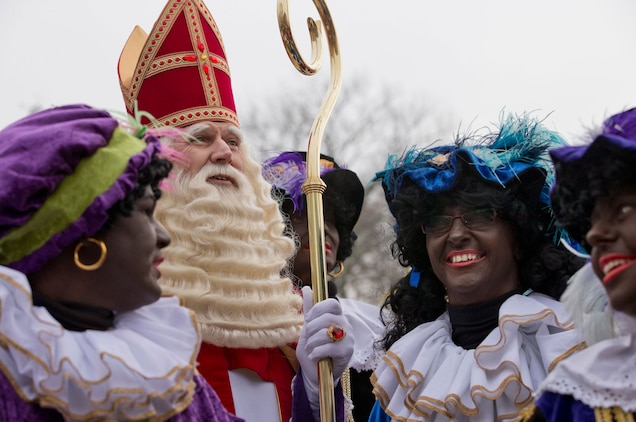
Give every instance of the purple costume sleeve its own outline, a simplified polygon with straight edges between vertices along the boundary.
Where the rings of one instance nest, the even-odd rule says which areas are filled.
[[[540,409],[546,422],[576,421],[579,422],[596,422],[594,411],[588,406],[568,395],[567,396],[545,391],[535,402],[536,407]]]
[[[6,376],[0,370],[0,421],[33,422],[45,421],[48,422],[63,422],[64,419],[60,413],[52,409],[43,408],[35,404],[25,402],[17,393]]]
[[[182,412],[169,419],[170,422],[187,422],[196,421],[219,422],[244,422],[244,420],[232,414],[226,410],[216,393],[199,373],[194,378],[196,384],[194,397],[192,403]]]
[[[300,367],[293,383],[292,422],[302,422],[313,421],[314,419],[304,383],[302,379],[302,370]],[[341,384],[339,382],[334,391],[334,401],[336,413],[336,422],[345,422],[345,400]]]

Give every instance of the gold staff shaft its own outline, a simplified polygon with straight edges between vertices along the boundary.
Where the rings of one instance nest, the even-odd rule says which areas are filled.
[[[329,89],[318,114],[314,121],[309,137],[306,161],[307,165],[307,178],[302,187],[307,199],[307,204],[312,288],[314,296],[314,303],[324,300],[328,297],[327,291],[326,268],[324,245],[324,217],[322,195],[327,187],[320,177],[320,150],[324,129],[336,102],[342,84],[340,52],[335,30],[331,16],[324,0],[312,0],[322,20],[317,22],[311,18],[307,19],[311,42],[312,58],[310,63],[305,62],[297,47],[292,35],[289,17],[288,0],[278,0],[278,19],[280,32],[287,54],[297,70],[306,75],[313,75],[320,69],[322,57],[322,47],[321,28],[324,27],[329,47],[330,62],[331,68]],[[335,411],[333,373],[331,359],[324,359],[318,362],[318,371],[320,386],[320,403],[321,421],[332,422],[336,420]]]

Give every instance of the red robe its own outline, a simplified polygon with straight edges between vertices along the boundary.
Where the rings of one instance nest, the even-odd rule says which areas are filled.
[[[224,348],[203,342],[198,357],[198,370],[214,389],[218,395],[226,409],[235,414],[234,404],[228,371],[235,369],[249,369],[255,372],[263,381],[272,382],[275,386],[279,402],[278,404],[281,421],[290,421],[292,409],[292,379],[295,375],[298,364],[292,347],[248,349],[244,348]]]

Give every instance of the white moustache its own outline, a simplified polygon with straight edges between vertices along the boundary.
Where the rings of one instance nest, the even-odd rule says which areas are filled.
[[[204,166],[194,175],[190,175],[184,172],[181,176],[183,183],[193,185],[209,184],[208,179],[214,178],[231,180],[233,185],[236,189],[241,190],[245,187],[248,182],[244,174],[230,165],[222,165],[211,163],[209,163]]]

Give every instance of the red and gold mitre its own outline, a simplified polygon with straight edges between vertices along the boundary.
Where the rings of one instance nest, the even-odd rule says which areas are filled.
[[[150,33],[146,34],[139,26],[135,27],[122,51],[119,59],[118,70],[121,88],[128,113],[133,115],[137,101],[137,109],[151,114],[159,124],[177,127],[184,127],[204,120],[224,121],[239,125],[232,90],[230,73],[220,32],[211,14],[203,2],[199,0],[172,0],[167,3]]]

